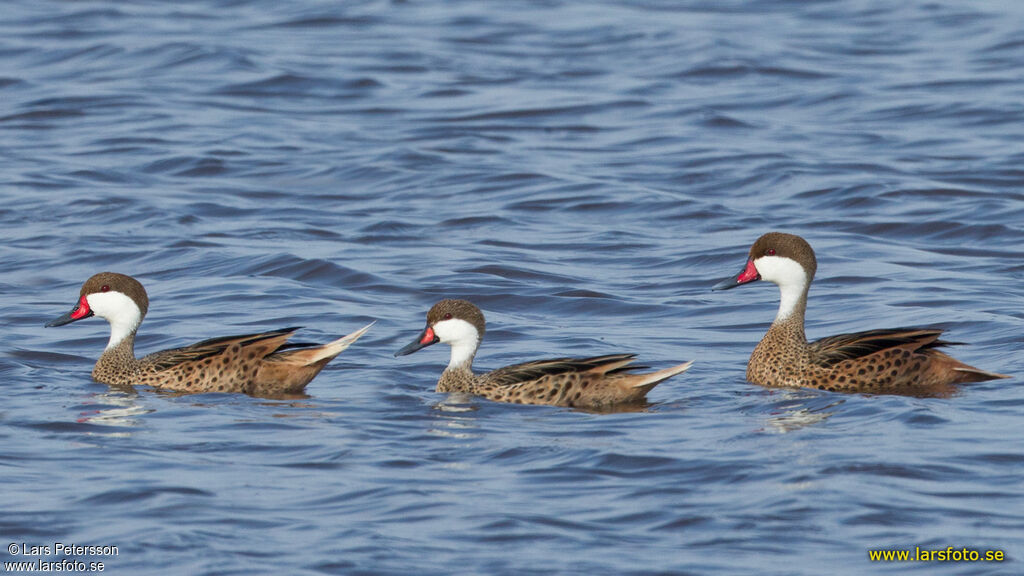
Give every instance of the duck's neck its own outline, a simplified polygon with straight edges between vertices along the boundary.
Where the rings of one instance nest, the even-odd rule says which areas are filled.
[[[451,343],[451,357],[447,370],[458,370],[462,369],[471,372],[472,368],[472,363],[479,345],[479,339],[473,338],[474,339],[466,338]]]
[[[107,318],[111,329],[110,338],[106,349],[111,350],[120,346],[127,342],[130,351],[133,350],[133,343],[135,334],[141,322],[141,315],[137,313],[133,314],[118,314]]]
[[[475,379],[472,369],[472,363],[479,344],[479,339],[466,339],[451,343],[451,358],[438,383],[437,391],[450,392],[469,392]]]
[[[801,343],[807,343],[804,330],[805,315],[809,285],[804,285],[786,285],[780,286],[780,304],[778,312],[769,330],[769,334],[773,333],[783,337],[787,340],[795,340]]]

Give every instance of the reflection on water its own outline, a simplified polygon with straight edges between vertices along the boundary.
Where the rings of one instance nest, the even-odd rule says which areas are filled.
[[[773,390],[771,406],[772,410],[766,421],[766,427],[763,431],[773,433],[787,433],[803,429],[825,421],[833,415],[838,407],[845,403],[846,399],[839,394],[827,393],[820,393],[812,390],[779,388]]]
[[[429,434],[460,439],[470,439],[483,437],[479,431],[480,425],[475,414],[480,410],[475,403],[483,400],[461,392],[454,392],[443,395],[443,399],[436,403],[432,404],[433,425],[427,430]]]
[[[140,418],[146,414],[154,412],[154,408],[147,408],[140,403],[138,392],[116,388],[112,388],[106,392],[92,395],[86,406],[93,404],[101,407],[94,410],[85,410],[81,412],[77,421],[81,423],[89,423],[115,427],[134,428],[142,426],[143,422]],[[91,430],[89,434],[112,434],[126,436],[130,433],[99,433]]]

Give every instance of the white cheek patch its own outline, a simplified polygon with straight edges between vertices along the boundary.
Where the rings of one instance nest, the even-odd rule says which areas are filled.
[[[471,362],[479,344],[480,336],[475,326],[464,320],[455,318],[438,322],[433,325],[433,329],[440,342],[448,344],[453,348],[449,368],[461,366],[467,362]]]
[[[763,280],[774,283],[780,287],[780,306],[776,321],[785,319],[793,312],[803,296],[808,284],[808,279],[805,269],[793,259],[777,256],[764,256],[755,260],[754,264]]]
[[[86,299],[90,308],[94,314],[107,320],[111,326],[111,337],[107,349],[112,348],[119,344],[122,340],[136,330],[142,319],[141,310],[131,298],[120,292],[113,291],[86,295]]]
[[[755,266],[763,279],[780,285],[789,284],[794,284],[805,285],[807,280],[804,268],[794,260],[789,258],[777,256],[762,256],[754,261]]]

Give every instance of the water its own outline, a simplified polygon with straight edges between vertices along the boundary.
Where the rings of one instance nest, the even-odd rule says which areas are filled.
[[[563,2],[249,2],[198,0],[191,2],[18,2],[6,4],[0,27],[0,224],[4,229],[0,305],[6,323],[0,365],[5,397],[0,416],[3,543],[118,545],[118,556],[86,557],[116,574],[716,574],[1018,574],[1024,551],[1024,447],[1020,434],[1024,329],[1024,145],[1024,8],[1016,2]],[[972,385],[950,400],[763,389],[744,382],[744,362],[776,311],[777,291],[769,285],[711,294],[709,286],[740,269],[748,244],[772,228],[803,234],[818,251],[819,269],[808,312],[809,336],[901,325],[942,325],[965,362],[1015,378]],[[225,334],[303,324],[303,340],[325,341],[377,319],[375,328],[313,381],[304,400],[275,401],[231,395],[130,394],[90,382],[89,373],[109,334],[102,320],[43,330],[44,323],[69,309],[86,277],[110,268],[142,279],[153,301],[137,345],[140,354]],[[445,397],[432,391],[448,352],[437,347],[397,360],[391,354],[419,333],[428,306],[442,297],[467,297],[485,309],[489,329],[476,365],[483,369],[546,356],[634,351],[656,369],[694,358],[693,370],[656,388],[645,411],[604,414]],[[870,564],[869,548],[1005,550],[1008,564]]]

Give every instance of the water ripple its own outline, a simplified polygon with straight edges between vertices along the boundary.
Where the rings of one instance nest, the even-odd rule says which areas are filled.
[[[3,156],[0,221],[7,233],[0,290],[8,343],[0,359],[7,395],[0,416],[6,509],[0,527],[13,541],[119,545],[121,555],[103,559],[118,573],[489,574],[805,574],[870,572],[869,548],[973,546],[1021,555],[1021,448],[1012,440],[1021,409],[1024,246],[1019,61],[1024,13],[1016,3],[712,2],[528,2],[506,11],[471,2],[238,2],[106,5],[46,1],[11,3],[0,26]],[[776,312],[777,291],[769,285],[711,294],[710,286],[738,270],[754,238],[773,228],[801,233],[816,247],[819,265],[807,312],[807,337],[897,325],[943,325],[960,359],[1014,378],[968,386],[948,400],[763,389],[744,382],[746,359]],[[110,388],[91,382],[88,372],[107,340],[107,326],[94,319],[51,330],[41,326],[73,304],[82,280],[105,268],[139,276],[152,302],[136,343],[140,354],[230,333],[303,324],[303,340],[324,341],[376,320],[374,328],[311,383],[305,398],[274,401],[220,394],[189,396]],[[487,315],[487,335],[475,363],[482,369],[554,355],[635,352],[654,369],[695,358],[694,369],[653,389],[647,406],[608,413],[505,405],[433,391],[448,354],[440,345],[396,361],[391,353],[422,330],[425,310],[444,297],[470,297]],[[1010,565],[919,563],[911,571],[1001,573]]]

